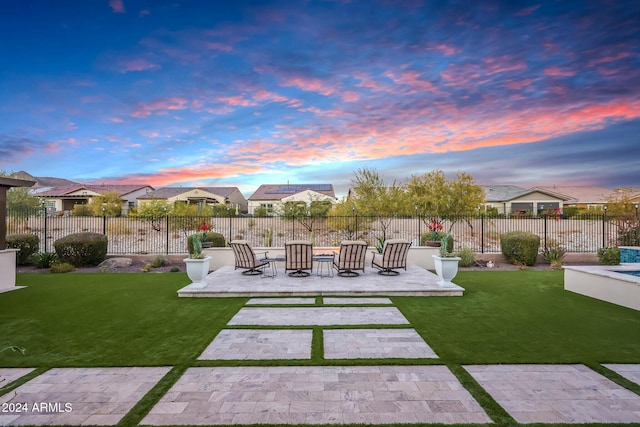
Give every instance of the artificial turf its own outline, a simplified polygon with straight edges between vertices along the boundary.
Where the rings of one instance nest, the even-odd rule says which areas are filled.
[[[18,283],[29,288],[0,295],[0,345],[13,344],[27,349],[25,356],[8,351],[0,353],[0,367],[131,366],[194,365],[197,357],[248,299],[244,298],[177,298],[176,291],[189,282],[184,274],[96,273],[92,274],[19,274]],[[502,272],[460,272],[455,281],[466,289],[464,297],[395,297],[393,302],[439,356],[438,362],[450,364],[527,363],[640,363],[640,312],[565,291],[562,285],[562,271],[530,271]],[[315,342],[312,360],[303,363],[335,364],[322,359],[319,337]]]
[[[311,360],[279,361],[198,361],[197,357],[248,299],[244,298],[178,298],[175,292],[189,282],[185,274],[98,273],[92,274],[21,274],[17,281],[28,288],[0,295],[0,349],[10,344],[24,347],[25,355],[8,351],[0,352],[0,367],[36,367],[36,371],[12,385],[11,389],[50,367],[103,366],[173,366],[172,370],[120,421],[119,426],[138,424],[189,366],[227,365],[320,364],[446,364],[497,425],[506,426],[518,425],[462,367],[466,364],[523,363],[583,363],[638,394],[640,387],[603,367],[600,363],[640,363],[640,312],[564,291],[561,271],[524,271],[503,272],[460,272],[454,281],[466,289],[464,297],[396,297],[391,300],[438,355],[438,359],[325,360],[323,356],[322,331],[325,327],[314,327]]]

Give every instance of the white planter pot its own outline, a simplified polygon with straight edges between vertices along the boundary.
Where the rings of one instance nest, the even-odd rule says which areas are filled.
[[[457,275],[458,269],[458,264],[461,259],[460,257],[441,257],[438,255],[432,255],[436,272],[439,278],[438,284],[443,287],[451,287],[455,285],[451,281]]]
[[[185,262],[187,274],[192,283],[193,284],[205,286],[207,284],[204,280],[208,274],[211,257],[206,257],[201,259],[193,259],[189,258],[182,260]]]

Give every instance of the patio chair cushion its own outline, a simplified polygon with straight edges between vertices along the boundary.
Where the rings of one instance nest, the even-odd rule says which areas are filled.
[[[368,246],[366,242],[362,241],[351,241],[347,240],[342,242],[339,254],[334,259],[334,265],[337,270],[339,275],[356,275],[355,270],[365,271],[365,261],[366,251]]]
[[[311,242],[305,241],[291,241],[286,243],[285,244],[285,271],[294,270],[298,273],[300,273],[307,270],[312,271],[313,263],[312,257],[313,255]]]
[[[235,269],[241,268],[248,269],[242,273],[246,274],[255,272],[259,272],[261,268],[267,265],[268,263],[259,259],[247,241],[243,240],[232,240],[230,245],[234,252],[235,260]],[[266,251],[264,254],[264,258],[266,258]]]
[[[382,253],[375,253],[372,262],[372,266],[379,269],[381,274],[399,274],[393,269],[402,268],[406,269],[408,250],[412,243],[403,239],[390,239],[385,242]]]

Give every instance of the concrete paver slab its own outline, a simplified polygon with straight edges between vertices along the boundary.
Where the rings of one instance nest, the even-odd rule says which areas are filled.
[[[358,277],[343,278],[338,276],[331,278],[317,276],[315,272],[308,277],[290,277],[286,274],[278,274],[274,279],[264,280],[256,276],[243,276],[240,271],[231,266],[224,266],[209,274],[206,278],[206,286],[190,284],[178,291],[178,297],[264,297],[271,296],[275,297],[294,296],[298,297],[307,296],[344,296],[350,294],[361,296],[462,296],[464,292],[463,288],[456,285],[452,287],[443,287],[438,284],[438,277],[429,271],[416,265],[408,265],[407,270],[401,270],[398,276],[384,276],[377,274],[376,270],[369,268]]]
[[[482,423],[491,421],[484,411],[445,366],[422,366],[284,367],[215,367],[189,368],[143,420],[141,424],[164,425],[238,424],[351,423],[384,424],[412,422],[417,423]]]
[[[312,330],[274,330],[226,329],[221,331],[199,357],[198,360],[263,360],[286,359],[311,359]]]
[[[640,385],[640,364],[604,364],[605,367],[614,371],[620,375],[635,383]]]
[[[129,367],[127,368],[54,368],[36,377],[17,388],[11,393],[0,397],[0,404],[5,404],[10,411],[0,414],[0,425],[87,425],[91,424],[108,425],[117,424],[142,397],[169,371],[170,367]]]
[[[407,320],[396,307],[299,307],[283,308],[275,307],[271,308],[265,307],[244,307],[229,321],[228,325],[300,326],[313,325],[354,325],[377,324],[409,324]]]
[[[328,305],[339,305],[362,304],[393,304],[389,298],[379,298],[375,297],[367,298],[351,298],[341,297],[343,298],[335,297],[324,297],[323,300],[323,304]]]
[[[583,365],[476,365],[464,367],[495,400],[519,423],[623,423],[640,422],[640,396],[629,391]]]
[[[324,358],[329,359],[379,358],[438,358],[436,354],[415,330],[408,329],[346,329],[324,330]]]
[[[300,305],[304,304],[309,305],[315,305],[315,297],[303,298],[299,298],[291,297],[289,298],[251,298],[245,305],[292,305],[296,304]]]

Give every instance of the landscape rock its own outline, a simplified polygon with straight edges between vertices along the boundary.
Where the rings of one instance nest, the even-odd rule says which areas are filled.
[[[98,265],[99,270],[106,270],[111,269],[126,268],[130,267],[133,263],[132,258],[120,257],[116,257],[114,258],[110,258],[104,261]]]

